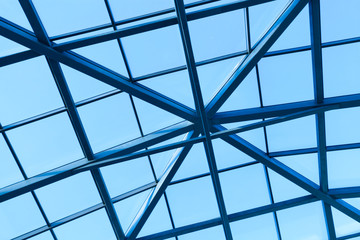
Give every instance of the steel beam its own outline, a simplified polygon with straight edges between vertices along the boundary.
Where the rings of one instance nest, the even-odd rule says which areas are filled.
[[[263,151],[254,146],[243,139],[236,135],[232,135],[221,138],[225,141],[261,163],[292,182],[315,196],[320,200],[321,200],[342,212],[357,221],[360,221],[360,210],[352,206],[344,201],[339,199],[337,200],[332,197],[328,194],[322,191],[318,185],[303,176],[292,169],[288,167],[279,161],[266,155]],[[214,125],[211,130],[214,132],[225,130],[225,128],[220,125]]]
[[[308,2],[308,0],[293,0],[284,11],[277,19],[273,25],[255,46],[251,52],[238,67],[223,86],[209,103],[206,108],[209,117],[212,117],[229,97],[243,80],[275,42],[285,30],[301,11],[305,6]]]

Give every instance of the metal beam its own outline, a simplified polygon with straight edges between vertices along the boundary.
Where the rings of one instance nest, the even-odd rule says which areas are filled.
[[[255,46],[251,53],[250,53],[238,67],[228,80],[209,103],[206,108],[209,117],[212,117],[229,97],[235,90],[238,86],[245,78],[248,74],[275,42],[305,6],[308,2],[308,0],[293,0],[289,5],[284,11],[277,19],[273,25]]]
[[[186,106],[171,99],[146,87],[136,83],[131,83],[124,77],[117,73],[96,64],[73,53],[57,51],[51,47],[38,41],[36,37],[24,32],[13,26],[10,22],[5,19],[0,17],[0,29],[1,35],[27,47],[56,61],[60,62],[81,72],[92,77],[141,99],[164,110],[165,110],[189,121],[195,121],[194,111]]]
[[[275,172],[289,180],[297,185],[315,196],[319,199],[330,205],[335,208],[357,221],[360,221],[360,210],[352,206],[344,201],[339,199],[337,200],[322,191],[318,185],[313,182],[277,160],[268,156],[261,150],[241,138],[237,135],[231,135],[221,138],[225,141],[243,152],[266,166],[271,169]],[[225,130],[225,128],[219,125],[214,125],[211,130],[215,132]]]
[[[193,145],[189,145],[191,146],[186,146],[181,149],[175,152],[172,158],[169,162],[163,175],[157,185],[145,201],[139,211],[130,225],[126,234],[126,239],[132,240],[136,238],[137,234],[138,234],[148,218],[163,194],[182,163]],[[187,134],[186,139],[190,139],[198,136],[198,132],[193,131]]]

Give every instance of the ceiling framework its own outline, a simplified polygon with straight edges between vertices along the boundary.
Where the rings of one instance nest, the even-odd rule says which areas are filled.
[[[54,239],[58,239],[54,229],[101,209],[105,210],[117,239],[166,239],[222,225],[225,238],[230,240],[234,238],[230,223],[265,214],[272,214],[278,239],[283,239],[277,213],[282,210],[321,201],[328,239],[348,239],[360,236],[360,232],[344,236],[337,237],[333,215],[333,208],[354,220],[360,223],[360,210],[343,200],[360,197],[360,187],[329,188],[329,178],[327,152],[333,152],[360,148],[360,143],[328,145],[326,141],[325,113],[329,111],[343,109],[349,109],[360,106],[360,94],[330,97],[324,96],[323,63],[322,49],[329,47],[360,42],[360,37],[323,43],[321,39],[320,8],[320,0],[292,0],[256,44],[251,44],[249,17],[249,8],[273,0],[241,0],[231,3],[209,7],[207,5],[218,1],[214,0],[200,1],[185,5],[183,0],[174,0],[174,8],[116,22],[109,0],[104,0],[111,23],[61,35],[49,37],[34,4],[31,0],[18,0],[34,32],[32,32],[0,16],[0,35],[30,49],[0,58],[0,67],[4,67],[40,56],[44,56],[65,106],[39,115],[0,127],[0,131],[22,175],[25,180],[0,188],[0,204],[26,193],[31,193],[44,219],[46,225],[16,237],[15,239],[29,239],[42,233],[49,231]],[[303,101],[264,106],[259,87],[260,107],[221,112],[219,110],[254,68],[259,86],[259,61],[268,57],[286,55],[310,50],[313,78],[314,100]],[[84,158],[29,178],[14,147],[8,136],[9,131],[62,113],[67,113],[83,154]],[[136,118],[141,137],[100,152],[94,152],[77,108],[121,94],[127,92]],[[130,36],[174,25],[178,26],[186,62],[186,65],[140,76],[132,76],[131,70],[121,39]],[[196,62],[188,22],[234,11],[244,8],[246,28],[247,50]],[[35,190],[83,172],[90,172],[102,201],[98,204],[56,221],[50,221],[37,195]],[[174,222],[169,199],[166,191],[168,187],[198,179],[210,177],[220,217],[178,227]],[[228,213],[219,174],[256,165],[263,165],[270,200],[270,204],[234,213]],[[115,197],[111,196],[107,185],[100,168],[136,159],[145,156],[152,167],[151,155],[176,149],[159,180],[153,169],[154,181]],[[308,116],[315,116],[317,147],[277,151],[269,151],[266,127],[302,118]],[[187,69],[195,110],[141,83],[152,77],[164,76]],[[205,103],[199,80],[198,67],[240,56],[244,57],[209,102]],[[115,39],[123,56],[128,78],[76,53],[72,50],[105,42]],[[311,45],[275,51],[269,50],[307,4],[309,6]],[[115,88],[114,90],[76,102],[68,85],[61,63]],[[133,98],[140,99],[165,111],[180,117],[183,121],[152,133],[145,134]],[[203,144],[209,172],[177,180],[172,180],[194,145],[199,143]],[[319,173],[319,185],[292,169],[276,158],[286,156],[292,156],[317,152]],[[253,161],[219,169],[213,144],[214,139],[220,139],[242,152],[251,157]],[[172,229],[140,237],[138,235],[163,196],[171,222]],[[269,170],[274,172],[306,191],[307,195],[283,201],[274,201]],[[122,226],[114,206],[117,203],[147,191],[151,191],[126,230]],[[266,142],[266,152],[237,135],[256,129],[264,131]],[[135,25],[138,21],[149,19],[163,15],[162,19]],[[82,34],[93,33],[99,30],[107,30],[102,33],[86,37]],[[181,141],[167,142],[185,134],[185,138]],[[236,123],[240,126],[227,129],[225,124]],[[205,8],[188,13],[188,10],[200,6]],[[81,36],[74,41],[67,38]],[[171,17],[165,17],[170,13],[177,14]],[[134,24],[129,27],[121,27],[130,23]]]

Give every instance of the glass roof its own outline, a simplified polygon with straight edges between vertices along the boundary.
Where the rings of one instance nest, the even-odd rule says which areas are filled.
[[[359,0],[135,0],[131,1],[111,0],[1,0],[0,8],[0,240],[130,239],[213,240],[251,239],[287,240],[360,239],[360,126],[360,74],[358,64],[360,59]]]

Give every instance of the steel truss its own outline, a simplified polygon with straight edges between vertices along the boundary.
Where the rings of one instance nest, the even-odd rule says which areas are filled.
[[[320,14],[319,0],[293,0],[259,41],[252,48],[250,43],[248,7],[273,0],[241,0],[236,2],[187,13],[185,9],[216,2],[217,0],[201,1],[184,6],[183,0],[175,0],[175,9],[169,9],[119,22],[115,22],[108,0],[104,0],[112,23],[50,38],[46,32],[31,0],[19,0],[33,30],[31,32],[5,19],[0,17],[0,35],[29,48],[30,50],[0,58],[0,67],[43,55],[46,59],[64,103],[64,107],[6,126],[0,126],[0,130],[25,180],[0,189],[0,203],[31,191],[47,225],[20,236],[14,239],[27,239],[49,230],[56,240],[54,228],[100,209],[105,208],[117,239],[164,239],[220,225],[223,226],[226,239],[231,240],[232,235],[229,223],[267,213],[273,213],[279,238],[281,240],[281,232],[278,225],[276,211],[318,201],[322,201],[329,239],[336,239],[334,222],[331,210],[332,206],[360,223],[360,211],[341,199],[360,197],[360,187],[329,189],[328,180],[326,152],[345,149],[360,148],[360,143],[331,146],[327,146],[325,135],[325,111],[360,106],[360,94],[328,98],[324,98],[321,48],[356,42],[360,39],[349,39],[328,43],[321,43]],[[312,58],[315,100],[277,105],[250,109],[227,112],[217,112],[220,108],[245,78],[252,69],[257,68],[257,64],[261,58],[271,56],[311,50]],[[99,153],[93,152],[81,120],[76,108],[122,92],[129,94],[135,114],[136,110],[132,100],[134,96],[184,119],[184,121],[156,132],[146,135],[142,134],[141,123],[137,120],[142,137]],[[28,178],[7,135],[7,131],[63,112],[67,112],[85,157],[81,159],[43,174]],[[255,164],[263,164],[268,179],[267,168],[272,170],[309,192],[308,196],[275,203],[272,198],[271,204],[264,206],[232,214],[227,214],[218,173],[248,166]],[[136,78],[132,78],[120,38],[172,25],[179,25],[187,65]],[[247,27],[248,51],[235,53],[201,62],[195,62],[187,21],[190,21],[236,10],[245,8]],[[49,221],[34,191],[39,188],[84,171],[90,171],[103,202],[54,222]],[[177,228],[174,225],[165,191],[168,186],[210,175],[221,217]],[[317,148],[301,149],[279,152],[264,152],[239,137],[238,133],[264,127],[314,114],[316,118]],[[160,180],[154,178],[154,182],[113,198],[109,194],[99,168],[145,156],[149,157],[153,154],[172,149],[177,149]],[[140,84],[139,80],[188,69],[196,110],[188,107]],[[203,101],[196,66],[223,60],[242,55],[246,57],[207,106]],[[118,40],[119,49],[124,57],[129,79],[71,51],[73,49],[111,40]],[[74,102],[59,62],[118,89],[77,103]],[[271,52],[267,51],[308,3],[310,12],[311,45],[292,49]],[[210,171],[209,173],[175,181],[171,181],[190,150],[195,143],[203,143]],[[275,159],[275,157],[292,155],[306,153],[318,153],[320,185],[316,184]],[[221,170],[217,169],[212,141],[218,137],[243,152],[254,158],[253,162]],[[164,194],[172,223],[173,229],[139,238],[137,236],[159,200]],[[114,208],[115,203],[149,189],[153,189],[127,231],[123,231]],[[118,28],[124,24],[166,14],[174,11],[177,17],[170,17],[127,28]],[[105,33],[57,44],[54,41],[95,31],[102,29],[110,29]],[[231,129],[224,128],[221,124],[238,122],[257,119],[257,122]],[[178,142],[153,146],[186,133],[186,138]],[[337,239],[346,239],[360,235],[358,233]],[[272,197],[271,187],[268,183],[269,193]]]

